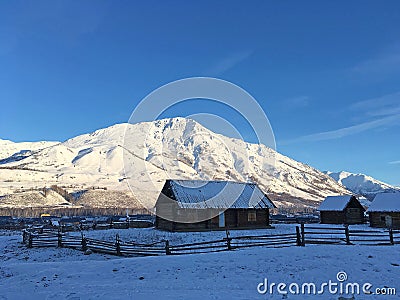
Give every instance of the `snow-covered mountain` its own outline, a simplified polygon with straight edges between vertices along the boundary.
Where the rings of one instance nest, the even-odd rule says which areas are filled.
[[[373,178],[367,175],[363,174],[357,174],[344,171],[339,172],[325,172],[338,182],[344,186],[350,191],[363,196],[370,200],[372,200],[376,194],[384,192],[400,192],[400,188],[393,186]]]
[[[4,140],[0,139],[0,163],[2,162],[1,161],[10,157],[14,155],[15,157],[21,155],[25,153],[42,149],[53,146],[59,143],[60,142],[50,142],[46,141],[34,142],[22,142],[16,143],[8,140]]]
[[[327,195],[349,193],[344,187],[329,176],[307,165],[289,158],[261,144],[253,144],[214,133],[192,119],[173,118],[135,124],[118,124],[70,139],[62,143],[50,142],[42,142],[42,148],[38,144],[3,142],[7,147],[0,147],[0,195],[8,194],[31,188],[35,189],[54,184],[66,186],[73,192],[93,186],[105,187],[109,190],[126,191],[130,185],[135,196],[148,206],[153,205],[166,178],[183,179],[212,179],[256,182],[264,191],[272,196],[278,206],[315,206]]]

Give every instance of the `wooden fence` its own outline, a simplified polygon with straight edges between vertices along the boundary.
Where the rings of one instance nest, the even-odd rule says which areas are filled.
[[[354,244],[363,245],[389,245],[400,244],[400,230],[387,229],[383,230],[373,229],[350,229],[349,226],[333,227],[329,227],[307,226],[301,223],[300,237],[301,235],[301,245],[303,246],[307,244],[339,244],[356,245]]]
[[[349,227],[329,227],[307,226],[301,223],[301,226],[296,226],[296,232],[292,233],[260,235],[232,236],[226,230],[226,237],[217,240],[171,245],[168,240],[163,240],[147,244],[122,241],[117,233],[114,241],[106,241],[95,239],[87,238],[82,232],[80,236],[67,234],[60,231],[48,230],[42,230],[39,232],[32,230],[23,230],[23,242],[28,248],[39,247],[62,247],[75,249],[83,251],[91,250],[93,252],[122,256],[144,256],[167,255],[175,255],[197,253],[205,253],[226,251],[243,248],[256,247],[271,247],[275,248],[280,247],[303,246],[307,244],[335,244],[352,245],[356,244],[365,245],[391,245],[400,244],[400,230],[350,230]]]
[[[163,255],[175,255],[195,253],[205,253],[225,251],[241,248],[261,246],[268,247],[286,247],[296,245],[300,245],[300,238],[295,234],[277,234],[267,235],[231,237],[227,230],[226,237],[221,239],[209,241],[171,245],[168,240],[162,240],[154,243],[146,244],[131,242],[123,242],[117,233],[115,241],[106,241],[95,239],[85,237],[83,233],[79,236],[70,235],[62,232],[43,229],[38,232],[26,230],[23,231],[23,242],[28,248],[41,247],[60,247],[71,248],[85,251],[89,249],[93,252],[124,256],[140,256]]]

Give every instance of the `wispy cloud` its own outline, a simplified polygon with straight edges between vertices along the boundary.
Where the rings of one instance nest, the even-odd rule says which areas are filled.
[[[400,53],[396,53],[394,54],[390,54],[383,56],[364,61],[353,67],[352,70],[353,72],[362,73],[384,73],[396,71],[400,71]]]
[[[390,94],[380,97],[366,100],[357,102],[350,106],[350,109],[359,111],[363,111],[367,116],[385,116],[399,114],[400,112],[400,92]]]
[[[350,71],[356,74],[363,75],[372,75],[377,74],[381,75],[386,74],[391,74],[394,72],[400,72],[400,44],[395,44],[397,45],[393,45],[381,53],[377,55],[366,60],[360,62],[351,68]]]
[[[375,98],[357,102],[346,108],[349,110],[355,112],[364,118],[365,121],[354,125],[308,135],[303,136],[282,142],[283,145],[296,143],[338,139],[348,136],[353,135],[369,130],[379,128],[383,128],[400,124],[400,92],[390,94]]]
[[[235,67],[235,66],[249,57],[253,54],[253,51],[242,51],[244,52],[239,52],[233,53],[225,57],[220,60],[214,65],[207,69],[205,72],[208,76],[217,76]]]
[[[400,124],[400,114],[396,114],[371,121],[362,123],[355,125],[334,130],[322,132],[304,136],[290,140],[284,141],[280,144],[284,145],[302,142],[310,142],[326,140],[330,140],[337,139],[356,134],[369,130],[380,127],[385,126],[396,124]]]
[[[388,163],[390,164],[400,164],[400,160],[396,160],[398,161],[392,161]]]

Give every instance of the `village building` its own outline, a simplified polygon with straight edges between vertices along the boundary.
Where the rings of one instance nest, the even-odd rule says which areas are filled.
[[[364,215],[365,209],[360,203],[355,196],[349,195],[342,195],[338,196],[330,196],[326,197],[324,201],[320,205],[318,209],[320,213],[320,223],[325,224],[359,224],[364,223]]]
[[[369,215],[370,227],[384,227],[389,228],[400,229],[400,193],[381,193],[376,195],[370,206],[367,211]]]
[[[241,229],[269,228],[269,209],[276,208],[267,195],[263,193],[257,185],[253,183],[243,183],[223,181],[176,180],[167,180],[160,194],[155,206],[156,210],[156,228],[171,231],[193,231]]]

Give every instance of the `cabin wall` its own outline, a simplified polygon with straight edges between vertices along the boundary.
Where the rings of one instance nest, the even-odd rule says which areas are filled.
[[[193,220],[192,215],[197,213],[200,216],[204,217],[208,216],[208,218],[204,221],[194,223],[190,222],[175,222],[164,219],[156,215],[156,228],[171,231],[199,231],[214,230],[237,229],[267,228],[269,225],[269,209],[229,209],[224,211],[225,227],[219,227],[219,210],[187,209],[177,208],[176,215],[183,220]],[[255,220],[249,222],[249,213],[255,214]],[[166,207],[160,205],[159,209],[166,208]]]
[[[364,223],[364,214],[365,210],[358,200],[353,196],[349,203],[348,204],[345,209],[345,224],[360,224]]]
[[[156,203],[155,210],[156,210],[156,214],[155,227],[164,230],[173,231],[174,229],[174,222],[168,221],[170,220],[174,220],[175,216],[175,213],[177,209],[177,205],[175,201],[172,200],[167,196],[161,193]],[[161,215],[162,217],[159,216]]]
[[[392,219],[392,228],[396,229],[400,229],[400,212],[370,212],[369,215],[370,226],[373,227],[379,227],[383,228],[387,227],[386,224],[386,216],[390,216]]]
[[[269,225],[269,209],[245,209],[241,210],[236,210],[237,216],[237,223],[231,223],[232,226],[234,226],[242,228],[258,228]],[[249,213],[255,213],[256,215],[256,220],[254,221],[249,220]]]
[[[168,231],[172,231],[174,230],[174,226],[173,222],[170,221],[165,219],[158,216],[156,216],[155,225],[156,228],[159,229]]]
[[[348,224],[360,224],[364,223],[364,209],[359,209],[361,208],[357,207],[352,208],[348,207],[345,211],[345,223]]]
[[[344,211],[321,211],[320,214],[320,223],[325,224],[344,224],[345,222],[345,215]]]

